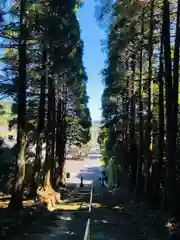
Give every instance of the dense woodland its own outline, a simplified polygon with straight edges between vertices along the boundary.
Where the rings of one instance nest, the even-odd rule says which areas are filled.
[[[90,136],[91,118],[88,106],[88,98],[86,89],[87,79],[86,71],[82,61],[83,53],[83,42],[81,39],[80,28],[76,13],[82,4],[81,0],[50,1],[46,0],[37,1],[21,0],[19,1],[12,1],[11,7],[5,2],[1,9],[1,22],[0,27],[1,47],[3,54],[1,58],[1,70],[0,91],[1,99],[11,99],[12,105],[12,117],[9,121],[9,128],[17,127],[17,143],[14,147],[13,181],[11,191],[11,199],[9,205],[9,209],[18,209],[22,207],[22,203],[26,186],[30,183],[30,189],[29,196],[35,196],[38,190],[39,195],[48,194],[55,194],[59,186],[63,184],[63,178],[66,149],[67,146],[74,145],[82,146],[86,144],[90,141]],[[29,183],[25,180],[29,170],[29,152],[33,147],[35,154],[31,157],[31,168],[32,172]],[[1,106],[1,114],[3,114],[3,106]]]
[[[107,59],[102,74],[105,88],[102,97],[102,122],[101,129],[98,141],[100,142],[102,157],[106,167],[110,165],[114,167],[111,175],[112,184],[122,185],[124,183],[133,193],[146,199],[154,206],[169,212],[177,217],[180,217],[179,204],[180,197],[179,168],[180,155],[179,122],[179,61],[180,27],[180,1],[157,0],[141,1],[124,0],[126,1],[100,1],[97,9],[99,24],[107,30],[107,38],[104,44],[104,49],[107,54]]]
[[[179,116],[179,61],[180,27],[180,1],[157,0],[141,1],[128,0],[122,1],[99,0],[96,16],[99,23],[105,29],[107,38],[104,43],[104,49],[108,55],[102,74],[105,88],[102,97],[102,123],[98,141],[100,145],[102,157],[107,171],[111,168],[111,172],[108,176],[109,184],[124,185],[137,195],[147,200],[155,207],[167,210],[176,217],[180,216],[179,202],[180,198],[179,167],[180,155]],[[52,1],[44,0],[39,1],[19,0],[12,2],[11,6],[7,6],[6,2],[1,5],[0,18],[0,44],[3,54],[1,58],[0,93],[2,99],[12,99],[12,117],[9,122],[9,128],[17,127],[17,142],[13,150],[13,177],[9,209],[21,209],[26,185],[30,185],[29,196],[40,195],[51,194],[55,196],[59,186],[63,184],[64,165],[67,145],[74,144],[80,146],[87,144],[90,139],[91,118],[88,106],[88,98],[86,89],[87,77],[83,61],[83,42],[81,38],[79,23],[76,14],[82,4],[81,0],[72,0]],[[32,171],[30,184],[25,181],[29,168],[29,151],[34,146],[35,153],[31,159]],[[3,106],[0,106],[1,114],[3,114]]]

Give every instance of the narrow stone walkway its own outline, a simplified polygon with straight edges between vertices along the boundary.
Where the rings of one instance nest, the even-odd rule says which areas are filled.
[[[91,217],[91,232],[92,240],[160,240],[167,240],[166,236],[154,226],[151,220],[144,212],[140,212],[131,201],[131,199],[122,191],[112,192],[108,191],[105,187],[101,187],[98,180],[94,183],[94,190]],[[8,234],[1,239],[25,239],[44,240],[55,239],[69,240],[84,239],[85,230],[88,217],[89,193],[89,189],[84,189],[84,192],[78,192],[75,196],[71,194],[70,199],[67,199],[66,205],[66,209],[63,210],[63,206],[61,204],[61,210],[50,212],[40,209],[39,210],[35,209],[27,220],[23,220],[20,225],[15,225]]]

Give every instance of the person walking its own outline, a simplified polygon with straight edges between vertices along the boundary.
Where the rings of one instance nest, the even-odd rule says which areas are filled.
[[[108,181],[107,180],[106,174],[104,168],[101,173],[100,182],[103,187],[104,185],[104,181]]]

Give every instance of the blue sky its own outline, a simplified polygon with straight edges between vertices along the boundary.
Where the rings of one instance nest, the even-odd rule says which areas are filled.
[[[99,27],[95,18],[95,0],[85,0],[83,7],[79,10],[78,14],[78,18],[80,23],[81,31],[81,36],[84,42],[84,63],[88,77],[87,91],[90,98],[89,101],[89,105],[91,113],[92,120],[99,120],[101,117],[101,97],[103,90],[102,79],[100,73],[104,66],[105,54],[101,51],[102,47],[100,42],[104,37],[104,31]]]

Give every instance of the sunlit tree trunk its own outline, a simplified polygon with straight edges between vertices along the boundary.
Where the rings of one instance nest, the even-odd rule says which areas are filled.
[[[172,78],[173,84],[172,90],[173,100],[173,113],[174,115],[173,120],[172,143],[173,150],[172,151],[173,156],[172,157],[173,160],[172,165],[173,163],[172,171],[172,175],[173,173],[176,177],[176,171],[177,151],[177,145],[178,121],[178,104],[179,76],[179,58],[180,50],[179,52],[180,44],[180,0],[178,0],[177,12],[176,25],[176,35],[175,40],[174,55],[173,74],[173,80]],[[174,205],[176,200],[175,200],[177,196],[174,194],[178,191],[176,185],[174,185],[175,191],[173,192],[172,199],[173,213],[175,213],[175,207],[178,207]],[[175,180],[176,182],[176,178],[175,178],[173,179],[172,180],[172,185]]]
[[[125,102],[125,132],[124,149],[125,149],[124,152],[124,164],[125,168],[124,177],[124,181],[127,181],[128,177],[129,164],[128,147],[128,142],[129,126],[129,99],[130,99],[129,95],[130,97],[129,84],[130,86],[129,81],[130,83],[129,79],[129,75],[126,80],[126,84],[125,85],[126,89]],[[126,60],[126,69],[127,71],[129,67],[128,64],[128,60]]]
[[[62,100],[61,98],[58,103],[58,107],[57,112],[58,112],[57,117],[58,124],[57,131],[56,150],[56,158],[58,162],[58,170],[56,178],[56,186],[60,184],[64,184],[63,181],[63,176],[65,160],[66,136],[66,113],[67,95],[67,91],[66,86],[63,86],[62,96]]]
[[[148,42],[149,48],[149,58],[148,62],[149,66],[148,71],[148,116],[147,135],[147,153],[145,167],[146,171],[145,176],[145,183],[144,190],[146,197],[148,193],[148,189],[149,171],[150,167],[152,163],[152,146],[153,142],[152,135],[152,117],[153,99],[153,90],[152,71],[152,67],[153,49],[153,24],[154,6],[154,0],[151,0],[150,13],[150,19],[149,38]]]
[[[131,66],[132,71],[131,88],[131,126],[129,140],[130,148],[129,152],[130,156],[131,168],[130,183],[132,192],[135,188],[136,182],[137,164],[137,146],[135,134],[135,95],[134,91],[135,77],[135,69],[136,65],[135,60],[135,56],[133,53],[132,57]]]
[[[164,26],[164,49],[165,71],[165,78],[166,100],[166,148],[167,170],[167,176],[166,180],[167,194],[168,205],[171,209],[174,196],[176,176],[176,161],[174,158],[173,149],[174,151],[173,144],[174,144],[173,139],[173,127],[174,121],[173,123],[174,117],[173,110],[173,102],[174,98],[173,95],[172,74],[172,61],[171,57],[170,36],[170,18],[169,1],[165,0],[164,1],[164,9],[163,7],[164,22],[163,26]],[[166,200],[166,195],[165,198]]]
[[[174,106],[174,125],[173,123],[174,129],[173,133],[173,137],[174,155],[175,153],[174,157],[176,160],[176,144],[178,128],[177,129],[178,111],[178,93],[179,85],[178,87],[179,77],[179,59],[180,49],[179,51],[180,45],[180,0],[178,0],[177,14],[176,27],[175,47],[174,50],[174,57],[173,74],[173,88]]]
[[[20,5],[20,22],[19,45],[19,75],[17,78],[17,104],[18,110],[17,115],[18,113],[17,120],[17,151],[15,169],[15,177],[13,185],[13,189],[11,199],[9,204],[9,208],[13,208],[18,209],[22,207],[23,193],[23,189],[25,173],[25,159],[26,137],[26,85],[27,81],[26,76],[27,78],[26,73],[27,57],[26,53],[27,45],[26,47],[27,32],[25,20],[26,0],[21,0]]]
[[[160,182],[162,178],[162,172],[164,153],[164,89],[163,70],[163,32],[162,30],[161,37],[160,51],[159,62],[158,83],[159,85],[159,131],[158,150],[157,148],[158,156],[157,169],[155,183],[155,193],[154,193],[158,202],[158,203],[157,207],[159,205],[160,195]]]
[[[52,162],[54,161],[54,157],[52,149],[53,138],[52,133],[53,135],[53,128],[56,126],[53,126],[53,111],[55,111],[53,104],[54,102],[54,79],[53,79],[50,77],[48,77],[48,104],[47,121],[46,140],[46,156],[44,172],[44,187],[45,189],[52,188],[52,175],[53,177],[52,168]]]
[[[139,89],[139,150],[137,167],[136,186],[136,193],[138,194],[143,191],[142,190],[141,185],[142,187],[142,171],[143,153],[143,115],[143,109],[142,92],[142,88],[143,82],[142,78],[143,74],[143,45],[144,39],[144,8],[142,11],[141,33],[141,37],[140,54],[140,67],[139,65],[140,70]]]
[[[58,101],[57,106],[57,125],[56,142],[56,160],[58,164],[58,166],[56,176],[56,188],[57,188],[60,182],[60,167],[62,156],[62,152],[61,148],[63,144],[63,138],[62,131],[63,127],[62,120],[62,101],[61,97]]]
[[[55,86],[56,81],[54,79],[53,83],[52,94],[51,92],[52,96],[52,127],[51,125],[52,129],[52,135],[51,150],[52,154],[51,169],[51,182],[54,188],[55,184],[55,174],[56,164],[55,151],[56,135],[56,90],[55,88],[56,84]]]
[[[45,116],[45,106],[46,94],[45,90],[48,78],[47,61],[47,47],[45,41],[43,41],[42,44],[42,74],[40,82],[40,94],[38,122],[37,127],[36,147],[36,151],[35,164],[34,166],[32,179],[33,183],[31,189],[30,196],[33,197],[36,193],[39,182],[38,180],[39,172],[41,167],[42,147],[44,134]]]

